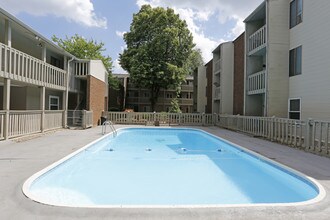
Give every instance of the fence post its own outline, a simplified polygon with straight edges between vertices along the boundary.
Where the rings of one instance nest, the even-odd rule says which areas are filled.
[[[202,116],[202,126],[205,126],[205,113],[203,111]]]
[[[274,130],[275,120],[275,116],[272,116],[271,119],[271,124],[270,122],[271,126],[270,131],[271,134],[270,137],[271,135],[270,140],[273,141],[274,141],[274,138],[275,134],[274,136],[275,128]]]
[[[213,113],[213,122],[214,126],[218,125],[216,123],[217,117],[216,113]]]
[[[308,118],[306,122],[306,136],[305,145],[305,149],[307,152],[310,148],[310,144],[311,140],[312,132],[311,126],[313,122],[313,119],[312,118]]]
[[[86,129],[87,128],[86,121],[86,110],[83,110],[82,113],[83,113],[82,118],[82,125],[83,129]]]

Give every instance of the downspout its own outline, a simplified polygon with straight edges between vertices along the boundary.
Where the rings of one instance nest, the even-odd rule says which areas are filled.
[[[71,58],[72,59],[68,60],[67,65],[67,77],[66,82],[67,80],[66,85],[66,93],[65,95],[66,99],[66,103],[64,117],[64,125],[65,129],[67,126],[67,122],[68,108],[68,101],[69,87],[70,71],[70,64],[74,59],[75,61],[75,57],[71,57]]]

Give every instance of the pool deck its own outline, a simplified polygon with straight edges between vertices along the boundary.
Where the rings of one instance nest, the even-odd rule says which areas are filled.
[[[255,138],[215,127],[192,127],[202,129],[232,142],[259,153],[265,156],[299,171],[315,179],[322,184],[327,193],[326,197],[321,201],[314,204],[298,206],[291,206],[245,207],[203,208],[140,209],[126,208],[97,209],[87,208],[71,208],[57,207],[40,204],[32,201],[24,196],[21,189],[25,180],[33,174],[85,145],[101,136],[101,127],[84,130],[61,130],[18,140],[12,140],[0,141],[0,219],[13,219],[18,220],[22,219],[26,220],[45,219],[49,220],[56,219],[66,220],[69,219],[144,219],[215,219],[251,219],[255,220],[286,219],[292,220],[299,219],[312,219],[325,220],[330,218],[330,159],[308,153],[275,143],[260,139]],[[128,127],[116,125],[116,127]]]

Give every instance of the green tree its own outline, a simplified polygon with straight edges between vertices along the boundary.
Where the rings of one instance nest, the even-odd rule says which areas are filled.
[[[109,73],[108,78],[109,83],[113,88],[117,88],[118,86],[118,80],[115,79],[112,75],[112,60],[110,56],[106,56],[102,54],[105,50],[103,42],[99,43],[96,41],[92,39],[88,40],[77,34],[69,38],[67,35],[65,39],[63,39],[59,38],[54,35],[52,38],[53,42],[57,43],[58,47],[59,46],[71,54],[80,59],[89,59],[102,60],[103,63],[108,73]]]
[[[180,19],[178,14],[174,13],[173,9],[168,8],[166,9],[159,7],[153,8],[149,5],[144,5],[137,14],[133,15],[133,20],[130,27],[130,31],[124,34],[124,39],[128,47],[120,55],[120,65],[130,74],[130,78],[137,87],[149,89],[151,95],[150,99],[152,111],[153,111],[158,98],[160,89],[167,89],[170,87],[176,88],[180,86],[188,73],[185,63],[192,52],[192,48],[194,47],[192,35],[188,29],[186,22]]]
[[[202,51],[198,48],[194,48],[192,52],[188,58],[187,62],[185,63],[185,67],[190,75],[192,75],[194,70],[200,66],[202,66],[204,63],[203,58],[201,52]]]

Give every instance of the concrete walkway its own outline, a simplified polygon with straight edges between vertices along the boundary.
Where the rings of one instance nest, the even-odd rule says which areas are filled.
[[[327,192],[326,198],[320,202],[315,204],[301,206],[273,207],[252,207],[230,208],[205,208],[201,209],[193,208],[155,209],[114,209],[68,208],[50,206],[37,203],[30,200],[23,195],[21,188],[25,180],[33,174],[101,136],[101,127],[85,130],[60,130],[46,134],[31,138],[24,138],[19,140],[0,141],[0,219],[30,220],[41,219],[64,219],[177,219],[255,219],[253,220],[262,219],[287,219],[291,220],[300,219],[315,219],[322,220],[330,219],[330,159],[311,154],[285,146],[267,141],[250,137],[242,134],[221,129],[214,127],[200,127],[201,129],[226,139],[282,163],[318,180],[324,187]]]

